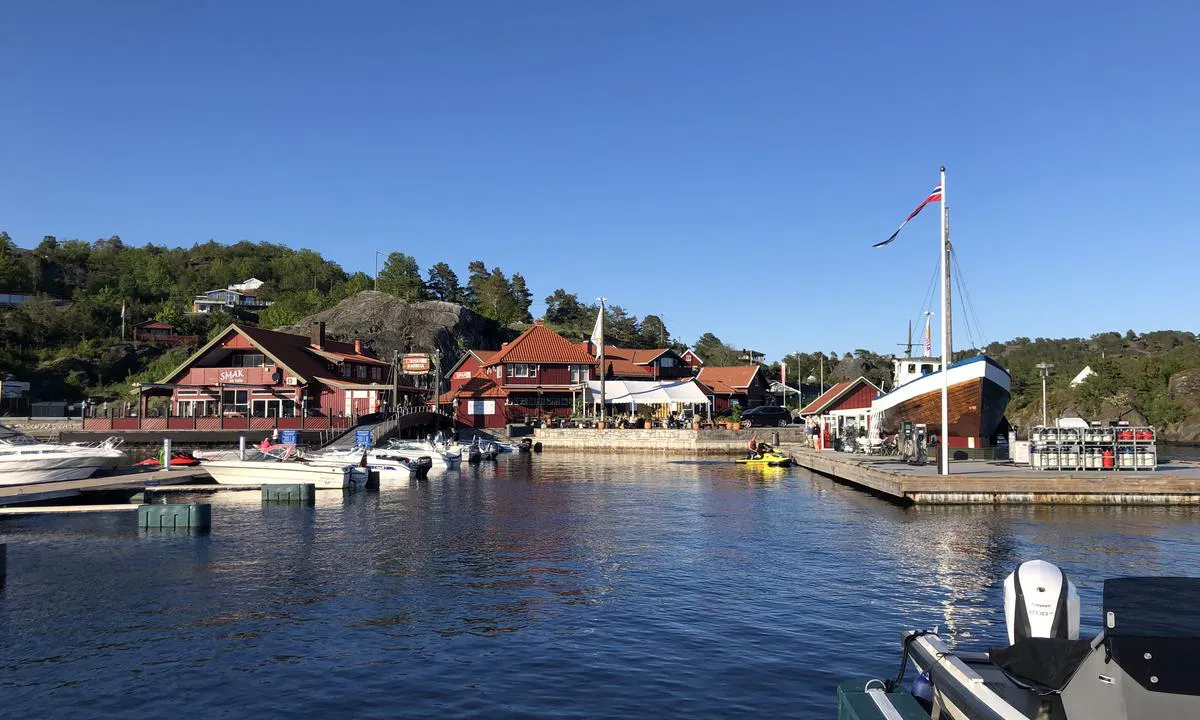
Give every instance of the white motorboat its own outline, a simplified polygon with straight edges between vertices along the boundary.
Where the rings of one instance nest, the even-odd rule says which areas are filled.
[[[433,462],[426,456],[414,459],[397,455],[393,460],[373,456],[367,451],[364,464],[363,460],[364,452],[359,449],[356,460],[351,453],[340,452],[305,456],[305,462],[316,465],[338,466],[352,464],[367,471],[376,476],[380,483],[384,485],[391,483],[405,482],[415,477],[423,477],[429,470]]]
[[[455,468],[460,467],[462,456],[461,447],[456,444],[393,440],[382,448],[377,448],[371,451],[372,457],[393,461],[400,456],[413,460],[421,457],[428,456],[432,462],[434,467]],[[363,452],[359,447],[350,452]]]
[[[978,653],[950,646],[934,631],[910,631],[904,635],[900,675],[894,680],[847,681],[839,687],[839,717],[851,716],[863,720],[934,718],[946,720],[1135,720],[1200,718],[1200,678],[1192,665],[1200,648],[1200,577],[1133,577],[1105,580],[1103,594],[1102,632],[1092,640],[1079,639],[1080,604],[1076,587],[1059,568],[1037,559],[1020,565],[1004,582],[1008,645]],[[921,674],[912,683],[911,696],[902,685],[905,666],[910,657]],[[843,707],[855,714],[842,715]]]
[[[121,440],[112,438],[96,445],[70,445],[43,443],[5,425],[0,425],[0,485],[16,485],[77,480],[88,478],[100,470],[108,470],[129,465],[128,456],[117,448]]]
[[[369,477],[367,469],[350,463],[334,464],[310,463],[295,455],[293,446],[277,446],[285,449],[276,455],[266,452],[253,459],[204,460],[201,465],[218,484],[231,485],[298,484],[313,484],[316,489],[340,489],[365,485]]]

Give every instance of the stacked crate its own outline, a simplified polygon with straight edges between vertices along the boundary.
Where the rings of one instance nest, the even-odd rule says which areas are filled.
[[[1037,470],[1096,470],[1101,471],[1156,470],[1157,458],[1154,427],[1111,427],[1066,428],[1036,426],[1030,432],[1030,466]]]

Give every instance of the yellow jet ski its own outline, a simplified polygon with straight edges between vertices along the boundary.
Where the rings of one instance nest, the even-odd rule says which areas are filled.
[[[772,450],[762,454],[756,453],[754,457],[738,458],[735,462],[740,464],[757,465],[763,465],[775,467],[783,467],[790,466],[792,460],[790,456]]]
[[[747,457],[735,459],[737,463],[742,464],[779,467],[789,466],[792,461],[791,457],[778,451],[767,443],[759,443],[756,435],[749,440],[749,450]]]

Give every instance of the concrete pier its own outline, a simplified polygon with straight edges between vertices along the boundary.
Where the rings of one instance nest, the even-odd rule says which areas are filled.
[[[830,451],[817,452],[805,447],[787,447],[797,465],[843,483],[855,486],[903,504],[1086,504],[1109,505],[1200,505],[1200,465],[1184,463],[1161,466],[1156,471],[1064,472],[1035,471],[1006,462],[974,461],[952,462],[950,477],[939,476],[937,465],[909,466],[897,457],[864,456]]]

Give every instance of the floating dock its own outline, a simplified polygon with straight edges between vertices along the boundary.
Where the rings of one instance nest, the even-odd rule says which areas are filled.
[[[830,451],[817,452],[805,447],[788,447],[796,465],[837,481],[858,487],[899,503],[931,505],[982,504],[1167,505],[1200,505],[1200,464],[1180,463],[1162,465],[1155,471],[1132,472],[1102,471],[1049,472],[1032,470],[1007,462],[979,461],[958,461],[950,463],[951,476],[939,476],[937,465],[911,466],[898,457],[867,456]]]
[[[7,486],[0,486],[0,506],[37,502],[75,496],[88,493],[129,491],[131,495],[147,488],[158,488],[177,483],[192,482],[210,477],[207,471],[200,468],[177,468],[169,470],[131,472],[93,477],[81,480]]]

